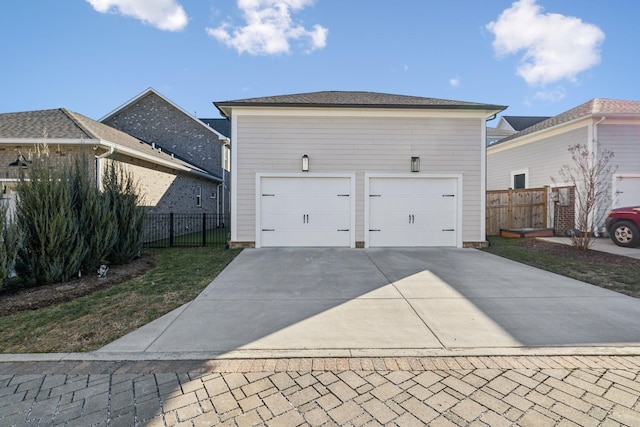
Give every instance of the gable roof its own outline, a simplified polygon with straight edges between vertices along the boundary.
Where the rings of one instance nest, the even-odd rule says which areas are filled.
[[[500,121],[504,120],[514,131],[521,131],[527,128],[550,118],[549,116],[502,116]]]
[[[348,108],[384,108],[417,109],[461,109],[502,111],[508,107],[504,106],[432,98],[369,92],[348,91],[326,91],[243,99],[219,102],[213,102],[225,118],[230,116],[230,108],[243,106],[254,107],[303,107]]]
[[[104,122],[125,110],[143,98],[150,95],[155,95],[190,119],[198,123],[198,125],[205,127],[211,132],[215,133],[218,139],[224,139],[227,137],[220,133],[215,129],[209,126],[208,126],[196,117],[185,110],[158,92],[154,89],[150,87],[131,99],[102,117],[99,121]]]
[[[195,166],[174,157],[169,153],[163,152],[140,140],[126,133],[64,108],[0,114],[0,142],[11,143],[18,143],[23,140],[28,143],[36,143],[48,141],[58,144],[60,140],[74,143],[78,143],[94,141],[98,144],[106,146],[133,157],[141,158],[166,167],[191,172],[210,179],[221,180],[221,179]]]
[[[640,101],[620,100],[601,98],[595,98],[587,102],[567,111],[536,124],[503,139],[497,142],[494,146],[515,139],[573,121],[590,117],[633,116],[640,116]]]
[[[201,118],[200,120],[218,132],[226,137],[229,137],[231,133],[231,124],[229,120],[225,118]]]

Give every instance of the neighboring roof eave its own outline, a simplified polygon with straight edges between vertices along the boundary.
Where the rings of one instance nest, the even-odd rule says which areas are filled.
[[[134,158],[147,161],[158,165],[167,167],[171,169],[178,170],[194,174],[207,179],[218,182],[223,182],[223,179],[207,172],[192,165],[188,164],[181,164],[171,161],[148,155],[121,145],[105,140],[99,140],[100,145],[109,148],[113,148],[115,153],[122,153]]]
[[[137,102],[141,99],[150,94],[154,94],[173,107],[197,123],[216,135],[219,140],[227,138],[214,129],[205,124],[178,105],[164,96],[154,89],[150,87],[130,100],[110,112],[97,121],[105,123],[104,122],[126,109]]]
[[[494,147],[520,139],[530,135],[546,132],[581,121],[603,118],[623,118],[640,118],[640,101],[619,100],[602,98],[595,98],[571,109],[549,118],[503,139],[498,141],[491,146]]]

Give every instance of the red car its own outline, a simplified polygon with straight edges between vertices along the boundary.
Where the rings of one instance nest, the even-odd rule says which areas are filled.
[[[605,223],[606,229],[610,234],[611,238],[616,245],[624,247],[637,247],[640,243],[640,205],[633,207],[624,207],[613,209],[610,211]]]

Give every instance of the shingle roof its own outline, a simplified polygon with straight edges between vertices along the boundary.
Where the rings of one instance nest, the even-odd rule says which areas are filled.
[[[508,122],[511,127],[516,131],[521,131],[527,128],[550,118],[549,116],[502,116],[503,119]]]
[[[579,119],[594,116],[598,117],[609,116],[626,116],[631,115],[636,116],[640,116],[640,101],[622,100],[599,98],[595,98],[587,102],[565,112],[538,123],[503,139],[497,142],[494,146],[514,139],[550,128]]]
[[[248,106],[289,107],[320,107],[343,108],[385,108],[444,109],[505,110],[506,106],[432,98],[369,92],[347,91],[326,91],[306,93],[243,99],[219,102],[214,102],[215,106],[221,111],[223,115],[228,116],[227,107]]]
[[[216,119],[208,118],[201,118],[200,120],[218,132],[226,137],[230,137],[231,131],[231,124],[229,120],[225,118],[214,118]]]
[[[128,134],[79,114],[63,108],[56,109],[0,114],[0,139],[32,139],[53,140],[57,139],[102,140],[158,160],[165,164],[172,164],[182,169],[186,168],[200,174],[212,175],[188,163],[173,157],[168,153],[157,150],[150,145]]]

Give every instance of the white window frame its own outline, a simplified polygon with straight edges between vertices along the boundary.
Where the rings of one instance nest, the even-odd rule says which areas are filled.
[[[202,186],[200,185],[196,185],[195,189],[196,197],[196,206],[198,207],[202,207]]]
[[[531,188],[529,186],[529,169],[527,168],[528,169],[517,170],[511,171],[510,185],[509,187],[513,189],[515,189],[515,181],[514,183],[515,176],[524,174],[525,178],[525,189]]]

